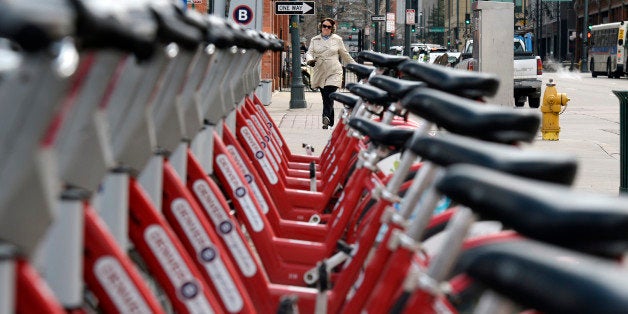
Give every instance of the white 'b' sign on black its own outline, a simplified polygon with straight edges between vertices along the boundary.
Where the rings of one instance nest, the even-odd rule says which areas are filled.
[[[275,4],[275,14],[280,15],[315,15],[315,1],[303,1],[299,2],[293,1],[276,1]]]

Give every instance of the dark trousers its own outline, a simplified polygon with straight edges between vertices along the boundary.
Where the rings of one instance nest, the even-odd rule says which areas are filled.
[[[329,95],[334,92],[339,88],[335,86],[326,86],[321,89],[321,93],[323,102],[323,109],[322,116],[325,117],[325,116],[329,118],[330,122],[330,126],[334,126],[334,116],[333,101],[330,97]]]

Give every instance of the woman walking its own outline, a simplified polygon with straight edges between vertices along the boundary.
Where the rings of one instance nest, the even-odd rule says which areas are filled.
[[[319,25],[320,34],[312,38],[306,55],[306,60],[307,64],[313,67],[313,73],[311,79],[311,85],[313,89],[320,88],[323,102],[323,111],[322,115],[323,129],[334,126],[334,117],[333,100],[328,96],[341,87],[343,71],[341,62],[345,64],[355,62],[345,48],[342,38],[334,33],[336,22],[330,18],[324,18]]]

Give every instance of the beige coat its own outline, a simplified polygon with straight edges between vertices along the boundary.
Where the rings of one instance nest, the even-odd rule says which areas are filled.
[[[311,84],[312,88],[328,86],[334,86],[341,87],[342,81],[342,65],[339,60],[341,59],[344,64],[355,62],[352,57],[348,53],[340,36],[333,34],[325,41],[320,34],[311,39],[309,47],[306,56],[306,62],[312,60],[316,61],[311,79]]]

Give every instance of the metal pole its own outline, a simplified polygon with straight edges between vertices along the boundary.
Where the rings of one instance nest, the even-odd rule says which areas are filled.
[[[456,44],[456,50],[458,51],[462,50],[460,48],[460,23],[460,0],[456,0],[457,7],[456,10],[456,32],[455,36]]]
[[[562,38],[561,34],[562,30],[561,25],[562,24],[561,19],[561,2],[557,2],[557,8],[558,6],[557,13],[557,18],[558,26],[557,24],[558,34],[557,38],[558,40],[558,61],[560,62],[564,61],[562,59]]]
[[[375,44],[373,48],[374,51],[379,52],[380,52],[380,48],[381,42],[380,32],[379,21],[374,22],[374,26],[375,24],[373,38],[375,42]],[[380,0],[375,0],[375,15],[379,15]]]
[[[406,17],[404,17],[405,24],[404,33],[404,55],[409,56],[411,56],[411,42],[410,38],[411,34],[411,27],[407,20],[407,14],[406,12]],[[406,0],[405,3],[406,10],[412,8],[412,0]]]
[[[628,91],[618,91],[614,90],[612,91],[620,101],[620,185],[619,190],[620,194],[628,193],[628,147],[628,133],[627,129],[628,117]]]
[[[292,73],[291,96],[289,104],[289,109],[306,108],[307,104],[304,98],[304,86],[301,73],[301,64],[299,30],[298,25],[299,15],[290,15],[291,30],[290,28],[292,51]]]
[[[583,16],[582,35],[582,50],[581,57],[582,55],[581,66],[581,72],[588,72],[587,57],[587,48],[588,42],[587,44],[588,38],[587,39],[588,27],[588,14],[589,16],[588,10],[589,2],[588,0],[584,0],[584,12]]]
[[[389,51],[391,43],[390,39],[390,33],[386,32],[386,30],[384,31],[385,37],[384,48],[383,52],[387,53]],[[385,7],[386,15],[391,9],[391,5],[390,0],[385,0]]]

